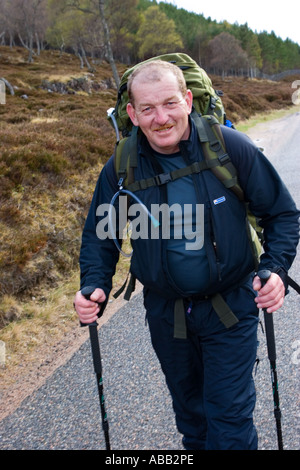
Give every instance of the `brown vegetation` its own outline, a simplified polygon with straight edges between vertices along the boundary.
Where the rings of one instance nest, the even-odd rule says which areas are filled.
[[[289,77],[284,80],[278,81],[274,81],[257,79],[241,78],[242,77],[226,78],[223,80],[219,77],[212,77],[214,87],[223,91],[224,95],[222,99],[228,118],[235,123],[252,117],[256,114],[287,108],[292,105],[292,91],[291,84],[298,77]]]
[[[6,95],[6,104],[0,107],[1,119],[0,130],[1,152],[0,174],[1,224],[0,293],[12,295],[33,295],[36,287],[47,282],[49,287],[54,285],[56,280],[68,274],[76,265],[80,232],[97,175],[102,165],[113,149],[113,131],[106,118],[106,109],[115,103],[115,90],[108,88],[106,82],[110,80],[110,68],[103,64],[99,76],[80,73],[77,60],[73,56],[65,54],[60,57],[56,52],[46,52],[32,64],[27,64],[25,49],[10,50],[1,48],[2,75],[15,87],[15,96]],[[63,93],[52,92],[54,82],[64,84]],[[92,94],[93,82],[97,84],[97,91]],[[77,93],[72,89],[72,85],[77,85]],[[5,314],[0,319],[3,327]]]
[[[106,110],[115,104],[116,90],[112,85],[111,68],[105,63],[98,65],[93,74],[80,70],[78,60],[75,56],[52,51],[43,51],[32,64],[27,63],[27,53],[25,49],[0,47],[1,74],[14,88],[15,95],[6,94],[6,105],[0,105],[0,274],[0,326],[3,340],[7,342],[9,356],[16,350],[18,341],[13,325],[25,321],[32,341],[29,325],[37,324],[38,312],[47,311],[47,302],[51,304],[54,292],[60,292],[65,306],[61,303],[52,322],[67,325],[77,325],[77,320],[72,310],[71,301],[73,294],[77,288],[78,258],[82,228],[100,169],[112,152],[115,140],[114,132],[107,120]],[[213,77],[213,86],[224,91],[223,100],[228,118],[236,123],[257,113],[291,106],[291,80],[275,82],[237,78],[223,80],[219,77]],[[125,66],[119,66],[119,73],[124,72]],[[22,344],[29,349],[29,339]],[[65,284],[67,289],[59,291]],[[120,284],[117,278],[115,284]]]

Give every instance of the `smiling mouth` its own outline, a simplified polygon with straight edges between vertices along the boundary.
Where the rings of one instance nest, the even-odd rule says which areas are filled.
[[[154,129],[154,132],[165,132],[173,128],[175,126],[173,125],[167,125]]]

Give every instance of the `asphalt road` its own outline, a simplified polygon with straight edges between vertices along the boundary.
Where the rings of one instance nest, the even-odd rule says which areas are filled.
[[[166,385],[150,343],[141,296],[137,295],[108,321],[99,331],[101,348],[106,406],[110,429],[111,448],[115,450],[182,450],[181,437],[176,430],[172,407]],[[87,340],[67,363],[57,369],[40,388],[22,402],[19,408],[0,422],[0,450],[104,450],[105,445],[101,424],[99,401],[89,342]],[[299,366],[300,362],[299,297],[292,290],[286,298],[285,305],[274,317],[277,351],[277,365],[284,448],[290,450],[299,450]],[[248,133],[257,143],[265,148],[265,152],[279,172],[300,208],[300,113],[296,113],[271,125],[260,126]],[[257,396],[255,420],[258,431],[260,450],[277,450],[277,441],[273,407],[271,380],[264,335],[259,328],[259,363],[255,377]],[[300,284],[300,258],[299,253],[289,274]]]

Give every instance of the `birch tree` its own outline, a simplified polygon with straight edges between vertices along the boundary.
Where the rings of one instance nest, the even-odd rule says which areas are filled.
[[[28,51],[28,61],[29,63],[33,62],[34,55],[39,54],[41,47],[41,43],[44,38],[44,33],[46,29],[47,20],[46,11],[46,0],[11,0],[10,7],[13,12],[15,23],[15,31],[20,42]],[[36,45],[36,52],[33,50]]]
[[[119,75],[117,69],[114,58],[111,44],[109,27],[106,18],[104,0],[64,0],[60,2],[63,7],[67,9],[80,11],[88,15],[98,15],[100,19],[104,38],[105,53],[107,61],[108,61],[112,69],[113,77],[117,87],[119,87],[120,81]]]

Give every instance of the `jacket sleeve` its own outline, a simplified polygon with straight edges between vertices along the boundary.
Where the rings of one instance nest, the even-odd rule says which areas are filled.
[[[97,233],[97,226],[105,216],[107,220],[107,212],[102,211],[99,211],[100,206],[107,207],[117,190],[117,184],[113,164],[113,158],[111,158],[102,170],[96,185],[88,214],[82,234],[82,240],[80,254],[80,282],[81,288],[88,285],[96,287],[102,288],[108,298],[110,292],[112,287],[112,278],[115,273],[116,266],[119,256],[119,252],[113,240],[108,237],[100,239]],[[101,215],[96,215],[100,213],[104,213]]]
[[[278,272],[284,280],[284,273],[287,273],[293,262],[296,255],[299,238],[299,212],[287,188],[272,164],[248,137],[234,130],[229,129],[230,133],[225,130],[224,134],[227,150],[238,172],[240,184],[244,190],[246,200],[252,213],[259,219],[259,224],[264,228],[264,252],[261,257],[259,268]]]

